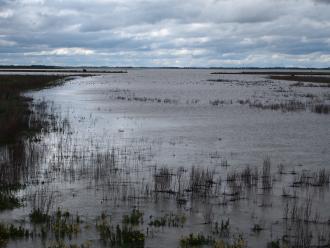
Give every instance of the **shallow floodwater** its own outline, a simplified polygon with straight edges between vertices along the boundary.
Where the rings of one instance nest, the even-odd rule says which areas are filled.
[[[269,80],[266,75],[213,75],[214,70],[162,69],[131,70],[125,74],[111,74],[72,79],[61,86],[36,92],[28,93],[37,101],[52,102],[51,108],[70,124],[70,132],[65,134],[53,133],[43,134],[41,144],[47,147],[47,152],[40,168],[39,180],[44,180],[48,188],[56,193],[54,208],[60,207],[82,216],[87,223],[91,222],[104,211],[111,215],[114,223],[120,222],[122,215],[136,207],[144,212],[144,222],[148,224],[149,216],[160,216],[170,212],[184,214],[187,220],[183,227],[150,228],[144,224],[141,228],[148,231],[145,247],[178,247],[180,238],[184,235],[201,232],[207,235],[213,232],[212,223],[204,224],[210,220],[220,222],[229,219],[232,233],[242,234],[249,247],[258,247],[283,236],[283,187],[293,193],[290,183],[294,175],[287,173],[277,176],[278,165],[282,164],[284,171],[317,171],[323,168],[330,169],[330,115],[315,113],[309,110],[285,111],[256,108],[242,102],[260,102],[267,104],[293,100],[302,102],[315,101],[329,104],[330,88],[292,86],[293,82]],[[154,184],[152,178],[161,167],[176,172],[181,168],[188,171],[194,168],[204,168],[214,172],[214,178],[221,178],[220,190],[210,200],[185,198],[184,204],[177,204],[177,199],[166,194],[145,193],[153,190]],[[241,171],[248,166],[261,169],[266,158],[271,161],[271,171],[277,175],[272,178],[274,185],[270,192],[261,194],[261,189],[257,187],[255,192],[248,192],[238,201],[226,201],[225,196],[231,189],[225,182],[231,172]],[[105,154],[110,151],[115,158],[117,170],[123,171],[119,181],[111,174],[106,174],[101,168],[96,177],[95,167],[90,173],[91,154]],[[309,195],[313,196],[314,207],[324,219],[329,219],[329,193],[327,188],[321,191],[317,189],[294,192],[303,199]],[[60,148],[68,155],[79,154],[83,158],[74,162],[68,158],[63,164],[63,170],[58,174],[53,167]],[[6,220],[27,219],[32,207],[28,203],[26,207],[11,211],[0,217]],[[76,239],[78,243],[90,239],[95,247],[101,246],[98,235],[94,230],[84,229]],[[37,240],[10,242],[9,247],[34,247],[42,244]],[[109,185],[114,182],[123,183],[124,176],[126,184],[122,191]],[[264,230],[257,233],[251,230],[254,224],[262,226]],[[35,185],[26,189],[22,194],[35,190]]]
[[[142,139],[158,143],[160,149],[154,159],[155,163],[176,166],[180,165],[189,166],[201,163],[208,165],[211,153],[217,152],[220,156],[235,165],[240,165],[260,163],[268,155],[276,164],[280,162],[290,165],[303,164],[307,166],[322,166],[330,160],[329,143],[330,131],[329,127],[330,121],[329,116],[306,112],[291,112],[287,113],[254,109],[239,105],[237,100],[260,99],[266,102],[282,99],[295,99],[307,92],[321,96],[330,92],[328,89],[289,88],[290,82],[269,81],[265,75],[211,75],[209,70],[132,70],[127,74],[108,75],[72,80],[64,86],[32,94],[34,97],[49,100],[60,106],[64,114],[68,114],[69,121],[74,130],[79,130],[79,135],[86,139],[92,137],[103,142],[109,142],[113,145],[129,145],[133,140]],[[226,102],[215,107],[209,103],[218,99]],[[229,82],[213,82],[208,79],[228,79]]]

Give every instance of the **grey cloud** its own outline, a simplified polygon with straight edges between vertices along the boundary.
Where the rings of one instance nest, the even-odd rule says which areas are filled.
[[[317,3],[330,4],[330,0],[313,0]]]
[[[330,60],[330,5],[315,4],[315,2],[330,3],[323,0],[301,0],[297,1],[277,0],[194,0],[188,1],[166,0],[97,0],[93,1],[81,0],[62,1],[58,0],[34,0],[6,1],[0,0],[0,63],[39,63],[109,65],[167,65],[207,65],[214,66],[243,64],[248,65],[256,65],[267,62],[272,65],[289,63],[303,65],[301,61],[307,61],[305,66],[329,66]],[[304,56],[302,60],[293,60]]]

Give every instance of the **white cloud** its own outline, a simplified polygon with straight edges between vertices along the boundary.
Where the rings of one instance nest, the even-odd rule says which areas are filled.
[[[12,17],[14,12],[12,11],[14,10],[8,9],[4,10],[0,10],[0,18],[3,18],[4,19]]]
[[[0,47],[8,47],[16,45],[16,42],[7,40],[0,39]]]
[[[89,55],[93,55],[94,53],[94,51],[89,49],[74,47],[75,48],[59,48],[51,50],[45,51],[32,52],[24,53],[25,56],[30,56],[28,55],[35,56],[54,56],[52,55],[59,56],[65,56],[82,55],[86,56]]]
[[[98,0],[94,1],[82,0],[24,0],[18,1],[0,0],[0,51],[1,63],[8,61],[13,64],[26,63],[52,63],[72,65],[76,64],[152,66],[156,64],[160,65],[203,66],[243,65],[250,66],[283,66],[287,65],[308,66],[329,66],[328,55],[330,48],[330,5],[327,0],[192,0],[188,1],[168,0]]]

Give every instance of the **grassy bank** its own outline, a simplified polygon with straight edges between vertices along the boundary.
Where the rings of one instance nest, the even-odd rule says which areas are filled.
[[[287,76],[291,76],[293,75],[298,76],[296,75],[303,76],[328,76],[330,75],[330,71],[326,70],[328,71],[323,70],[323,71],[314,70],[310,71],[306,71],[302,70],[303,71],[295,70],[282,70],[278,71],[258,70],[260,71],[252,70],[248,70],[244,71],[242,68],[243,71],[233,71],[229,72],[223,71],[217,72],[213,72],[210,74],[216,74],[214,75],[221,74],[219,75],[224,74],[235,74],[254,75],[272,75]]]
[[[316,76],[310,76],[304,75],[306,76],[300,75],[302,76],[292,75],[273,75],[269,78],[276,80],[281,80],[292,81],[301,82],[320,83],[327,85],[330,85],[330,77],[328,77],[322,76],[324,77]]]
[[[0,152],[0,211],[13,209],[21,206],[21,200],[16,197],[16,192],[23,187],[21,180],[25,162],[24,152],[25,148],[21,138],[34,135],[47,125],[43,120],[35,117],[29,106],[32,99],[21,94],[30,90],[37,90],[63,83],[63,76],[17,75],[0,75],[0,148],[4,148]]]
[[[0,136],[0,146],[9,144],[13,144],[17,141],[19,137],[32,134],[38,131],[41,127],[40,123],[33,126],[29,125],[29,120],[32,113],[29,109],[29,103],[32,99],[22,96],[22,93],[31,90],[37,90],[59,84],[64,77],[55,75],[0,75],[0,125],[1,129]]]

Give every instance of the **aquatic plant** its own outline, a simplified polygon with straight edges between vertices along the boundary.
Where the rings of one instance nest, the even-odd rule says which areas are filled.
[[[185,248],[200,246],[207,245],[211,245],[215,243],[214,238],[213,238],[210,236],[204,236],[204,235],[200,233],[198,234],[194,234],[192,233],[187,236],[183,236],[180,240],[180,247]]]
[[[92,247],[91,244],[91,242],[87,241],[81,244],[80,245],[75,243],[71,244],[72,243],[68,244],[65,241],[61,240],[60,241],[56,241],[47,243],[47,248],[88,248]]]
[[[186,221],[186,216],[183,214],[177,214],[172,213],[168,214],[165,214],[165,215],[161,217],[157,217],[151,216],[149,217],[149,221],[148,225],[150,226],[159,227],[166,227],[164,226],[173,227],[183,227],[183,226]]]
[[[252,231],[256,233],[258,233],[264,229],[258,224],[254,224],[252,228]]]
[[[105,242],[106,244],[110,244],[111,246],[128,247],[144,247],[145,241],[145,234],[142,232],[133,228],[132,226],[124,225],[123,226],[117,225],[116,227],[112,226],[107,218],[107,216],[103,215],[102,215],[96,225],[96,228],[100,235],[101,240]]]
[[[271,162],[269,157],[266,157],[263,162],[262,173],[261,178],[262,176],[262,189],[267,190],[272,188],[272,184],[271,167]]]
[[[206,196],[211,193],[210,190],[215,182],[214,181],[214,171],[212,170],[202,168],[192,167],[191,172],[190,170],[189,185],[189,189],[193,194],[197,194],[201,195]]]
[[[157,192],[165,192],[172,193],[171,186],[172,178],[172,174],[169,169],[170,168],[164,167],[162,167],[159,171],[154,174],[154,191]]]
[[[280,248],[281,246],[280,245],[280,241],[278,240],[274,241],[272,241],[267,244],[267,248]]]
[[[213,248],[243,248],[247,246],[247,242],[240,236],[236,238],[235,238],[233,242],[232,243],[226,242],[223,240],[216,240],[214,244],[213,243]]]
[[[35,224],[47,223],[45,222],[49,221],[50,217],[47,213],[44,212],[40,209],[39,208],[32,210],[32,211],[29,216],[30,217],[30,221]]]
[[[49,192],[47,188],[43,187],[45,188],[38,189],[32,196],[32,210],[29,216],[32,223],[37,224],[44,223],[48,221],[49,221],[50,217],[49,213],[54,199],[54,194],[53,192]]]
[[[144,214],[137,209],[133,209],[131,213],[128,215],[124,215],[122,220],[123,224],[140,225],[138,224],[143,223],[143,216]]]
[[[80,217],[77,215],[75,216],[66,211],[63,212],[59,207],[58,209],[55,213],[50,220],[49,224],[48,226],[51,232],[55,234],[56,239],[67,237],[71,238],[73,234],[74,235],[77,235],[80,231],[80,222],[81,224]]]
[[[21,206],[21,203],[19,199],[10,191],[6,190],[0,190],[0,211],[6,210],[10,210]]]
[[[5,246],[11,238],[13,240],[22,238],[27,237],[29,237],[30,233],[29,231],[21,226],[18,227],[18,228],[11,224],[12,225],[6,225],[2,223],[0,223],[0,247],[5,247]]]
[[[215,222],[214,227],[212,227],[213,229],[213,233],[217,235],[220,235],[222,237],[229,237],[230,231],[230,222],[229,217],[226,221],[222,220],[221,221],[221,222],[220,226],[218,222]]]

